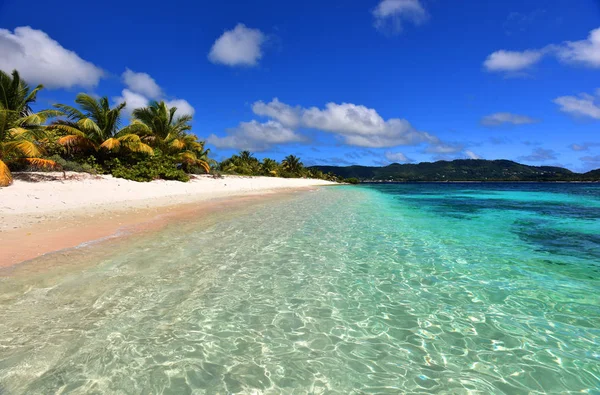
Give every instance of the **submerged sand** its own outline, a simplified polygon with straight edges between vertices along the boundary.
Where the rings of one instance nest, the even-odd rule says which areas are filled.
[[[187,183],[160,180],[144,183],[115,178],[111,176],[69,172],[64,173],[36,173],[16,174],[13,186],[0,189],[0,242],[2,249],[0,256],[0,267],[5,267],[34,258],[46,253],[74,247],[86,242],[112,236],[120,232],[159,226],[168,220],[195,215],[201,215],[203,211],[227,209],[228,205],[234,201],[243,204],[244,199],[285,191],[336,184],[327,181],[311,179],[288,179],[269,177],[254,177],[226,176],[222,178],[213,178],[209,176],[197,176]]]

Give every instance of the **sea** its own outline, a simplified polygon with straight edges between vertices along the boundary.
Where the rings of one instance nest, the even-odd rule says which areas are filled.
[[[532,183],[421,183],[323,187],[265,199],[231,210],[172,223],[158,230],[52,254],[0,272],[0,394],[520,394],[569,393],[600,394],[600,184]]]

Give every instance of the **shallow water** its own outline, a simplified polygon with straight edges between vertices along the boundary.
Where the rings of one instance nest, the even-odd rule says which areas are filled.
[[[156,233],[46,258],[63,268],[35,273],[7,272],[0,282],[0,394],[87,393],[193,393],[329,393],[465,393],[508,394],[578,392],[600,394],[600,186],[560,184],[384,184],[368,186],[327,188],[259,205],[245,212],[172,225]]]

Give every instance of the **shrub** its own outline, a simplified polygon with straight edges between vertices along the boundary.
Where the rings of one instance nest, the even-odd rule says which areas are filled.
[[[356,178],[348,178],[343,181],[350,184],[359,184],[360,181]]]
[[[61,170],[68,171],[79,172],[83,172],[87,173],[94,174],[102,173],[102,169],[95,161],[95,157],[89,157],[84,160],[86,161],[78,162],[65,159],[59,155],[54,155],[48,158],[48,159],[52,160],[58,164],[61,168]]]
[[[131,166],[124,166],[117,163],[113,162],[110,170],[111,174],[115,177],[127,179],[140,182],[146,182],[158,179],[171,180],[186,182],[191,178],[182,170],[177,168],[175,161],[171,158],[163,156],[150,157]]]

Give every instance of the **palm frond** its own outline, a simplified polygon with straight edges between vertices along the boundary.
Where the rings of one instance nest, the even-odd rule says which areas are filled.
[[[4,161],[0,160],[0,187],[5,187],[11,185],[13,181],[12,175],[9,168],[8,167],[5,163]]]
[[[202,160],[198,160],[197,159],[196,164],[204,169],[207,174],[210,173],[210,166],[206,161]]]
[[[130,148],[133,152],[144,153],[150,155],[154,155],[154,151],[153,148],[146,144],[141,142],[138,144],[134,146],[136,147]]]
[[[152,131],[147,125],[143,123],[138,120],[134,120],[131,124],[125,127],[118,132],[114,137],[117,137],[128,134],[135,134],[141,136],[151,135]]]
[[[8,132],[11,137],[16,138],[20,136],[22,136],[28,133],[28,130],[24,128],[20,127],[15,127],[10,129],[9,128]]]
[[[61,145],[65,146],[72,149],[83,149],[81,150],[90,149],[96,149],[96,145],[92,141],[86,137],[81,135],[68,135],[60,138],[57,142]]]
[[[51,130],[58,130],[74,135],[82,137],[85,137],[85,133],[82,132],[77,126],[77,124],[75,124],[63,121],[58,121],[49,126],[50,131]]]
[[[43,151],[35,142],[23,139],[19,139],[7,142],[4,145],[8,151],[19,152],[22,156],[27,157],[38,157],[42,155]]]
[[[89,118],[83,118],[79,120],[78,119],[77,123],[80,127],[80,128],[89,130],[94,132],[98,134],[102,133],[101,129],[95,121]]]
[[[186,146],[185,142],[179,139],[175,139],[171,141],[169,145],[173,148],[178,149],[182,149]]]
[[[48,159],[36,158],[20,158],[19,161],[26,163],[33,167],[40,168],[49,169],[56,168],[60,168],[60,165],[54,161]]]
[[[72,120],[76,120],[81,119],[87,117],[83,113],[74,107],[68,105],[62,104],[58,103],[60,104],[54,104],[54,107],[57,108],[61,115],[65,116],[70,119]]]
[[[102,148],[106,149],[110,151],[114,151],[115,152],[119,150],[121,146],[121,141],[120,143],[119,139],[114,138],[110,138],[106,140],[100,145],[100,148]]]

